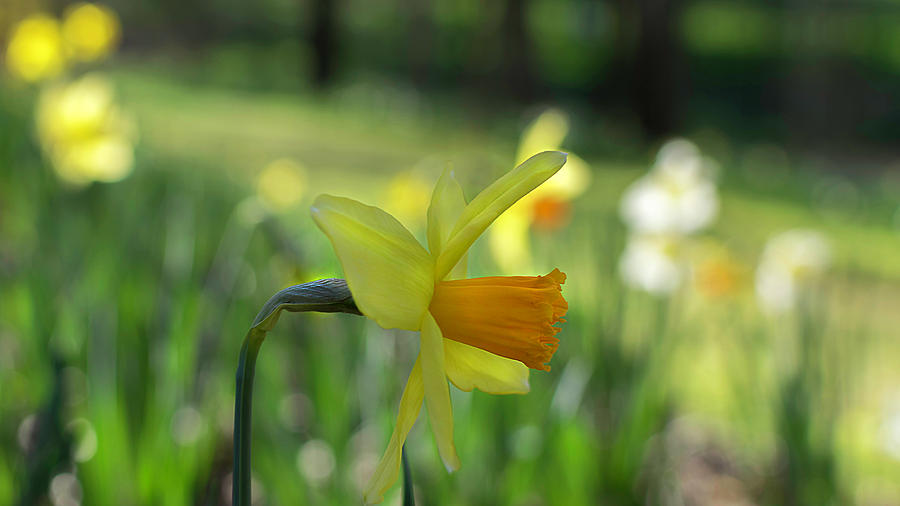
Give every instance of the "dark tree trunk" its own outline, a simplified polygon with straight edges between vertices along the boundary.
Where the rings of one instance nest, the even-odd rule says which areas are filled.
[[[682,52],[677,28],[681,4],[680,0],[638,0],[634,2],[618,2],[624,25],[631,16],[631,28],[637,32],[634,39],[635,48],[631,65],[631,81],[629,91],[634,110],[646,134],[653,139],[668,135],[678,128],[683,88]]]
[[[432,14],[432,0],[406,0],[405,4],[409,14],[409,35],[408,52],[410,77],[413,83],[419,86],[428,85],[431,77],[431,63],[433,43],[433,36],[435,29]]]
[[[312,0],[312,24],[311,43],[313,54],[313,84],[317,87],[322,88],[332,83],[335,75],[337,53],[336,14],[336,0]]]
[[[534,98],[535,90],[533,71],[531,67],[531,45],[526,23],[527,0],[506,0],[501,29],[503,49],[502,82],[505,93],[520,100],[526,101]]]

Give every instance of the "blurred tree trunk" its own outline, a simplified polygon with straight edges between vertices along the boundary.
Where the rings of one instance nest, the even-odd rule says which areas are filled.
[[[506,0],[501,26],[502,42],[502,82],[506,92],[518,99],[527,101],[533,98],[535,94],[535,87],[533,71],[531,64],[531,45],[526,23],[526,19],[528,0]]]
[[[683,90],[682,53],[678,31],[682,0],[617,0],[615,4],[619,15],[618,51],[623,59],[618,60],[619,66],[627,76],[625,93],[646,134],[653,139],[671,134],[678,126],[682,106]]]
[[[409,15],[409,26],[408,53],[410,78],[413,83],[419,86],[424,86],[428,84],[431,76],[431,63],[433,43],[433,34],[435,30],[434,21],[432,17],[432,0],[405,0],[405,6]]]
[[[312,0],[312,20],[311,43],[313,55],[313,84],[317,87],[322,88],[332,83],[335,75],[337,52],[336,0]]]
[[[832,70],[833,63],[825,51],[829,40],[835,40],[840,34],[830,33],[829,24],[825,22],[827,11],[797,0],[786,0],[782,6],[783,43],[785,48],[786,76],[784,82],[782,114],[787,126],[786,134],[790,142],[812,147],[836,140],[828,138],[833,134],[835,125],[846,125],[848,117],[839,118],[843,103],[850,103],[852,108],[858,111],[862,105],[861,100],[847,100],[847,90],[834,90],[835,83],[840,81],[847,75],[838,75]]]

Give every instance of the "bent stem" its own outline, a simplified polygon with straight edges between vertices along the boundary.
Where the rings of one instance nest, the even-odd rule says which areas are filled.
[[[251,506],[251,432],[252,394],[256,360],[261,346],[267,332],[273,328],[283,310],[291,312],[340,312],[361,315],[345,282],[341,279],[324,279],[287,288],[277,293],[267,301],[255,319],[243,342],[236,374],[236,389],[233,442],[234,446],[234,456],[232,480],[232,505],[237,506]]]
[[[404,443],[401,450],[401,455],[403,475],[403,495],[402,506],[415,506],[414,493],[411,472]]]
[[[232,476],[233,482],[233,490],[232,505],[251,505],[250,465],[251,439],[252,390],[256,360],[262,341],[261,339],[252,339],[252,331],[245,338],[241,349],[239,363],[236,375],[236,386],[234,432],[234,467]]]

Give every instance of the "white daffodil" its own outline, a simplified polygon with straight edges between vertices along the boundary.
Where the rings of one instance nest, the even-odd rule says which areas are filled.
[[[708,165],[696,147],[688,141],[681,139],[671,141],[662,147],[651,172],[633,183],[625,192],[620,207],[620,212],[625,222],[633,232],[645,234],[689,234],[699,231],[712,223],[718,213],[719,203],[716,186],[709,172]]]
[[[756,272],[756,292],[761,303],[767,310],[784,311],[793,308],[799,295],[806,286],[823,272],[830,262],[831,254],[829,244],[823,235],[817,231],[804,229],[796,229],[780,233],[768,241]]]
[[[900,397],[893,400],[885,411],[882,427],[882,440],[884,449],[893,459],[900,460]]]
[[[649,235],[636,235],[630,237],[620,261],[619,267],[622,278],[626,285],[656,295],[669,295],[680,287],[685,277],[686,269],[680,257],[682,246],[677,236]]]

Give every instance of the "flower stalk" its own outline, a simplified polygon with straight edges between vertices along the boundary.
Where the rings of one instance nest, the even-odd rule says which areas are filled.
[[[403,483],[402,506],[415,506],[414,493],[412,480],[412,476],[408,460],[408,456],[404,444],[402,448],[401,456],[403,475]]]
[[[261,346],[267,332],[273,328],[282,311],[297,312],[337,312],[361,315],[344,280],[331,278],[319,280],[289,287],[278,292],[267,301],[256,317],[243,342],[236,377],[235,413],[233,438],[234,454],[232,488],[232,504],[236,506],[249,506],[251,502],[251,432],[252,394],[256,360]]]

